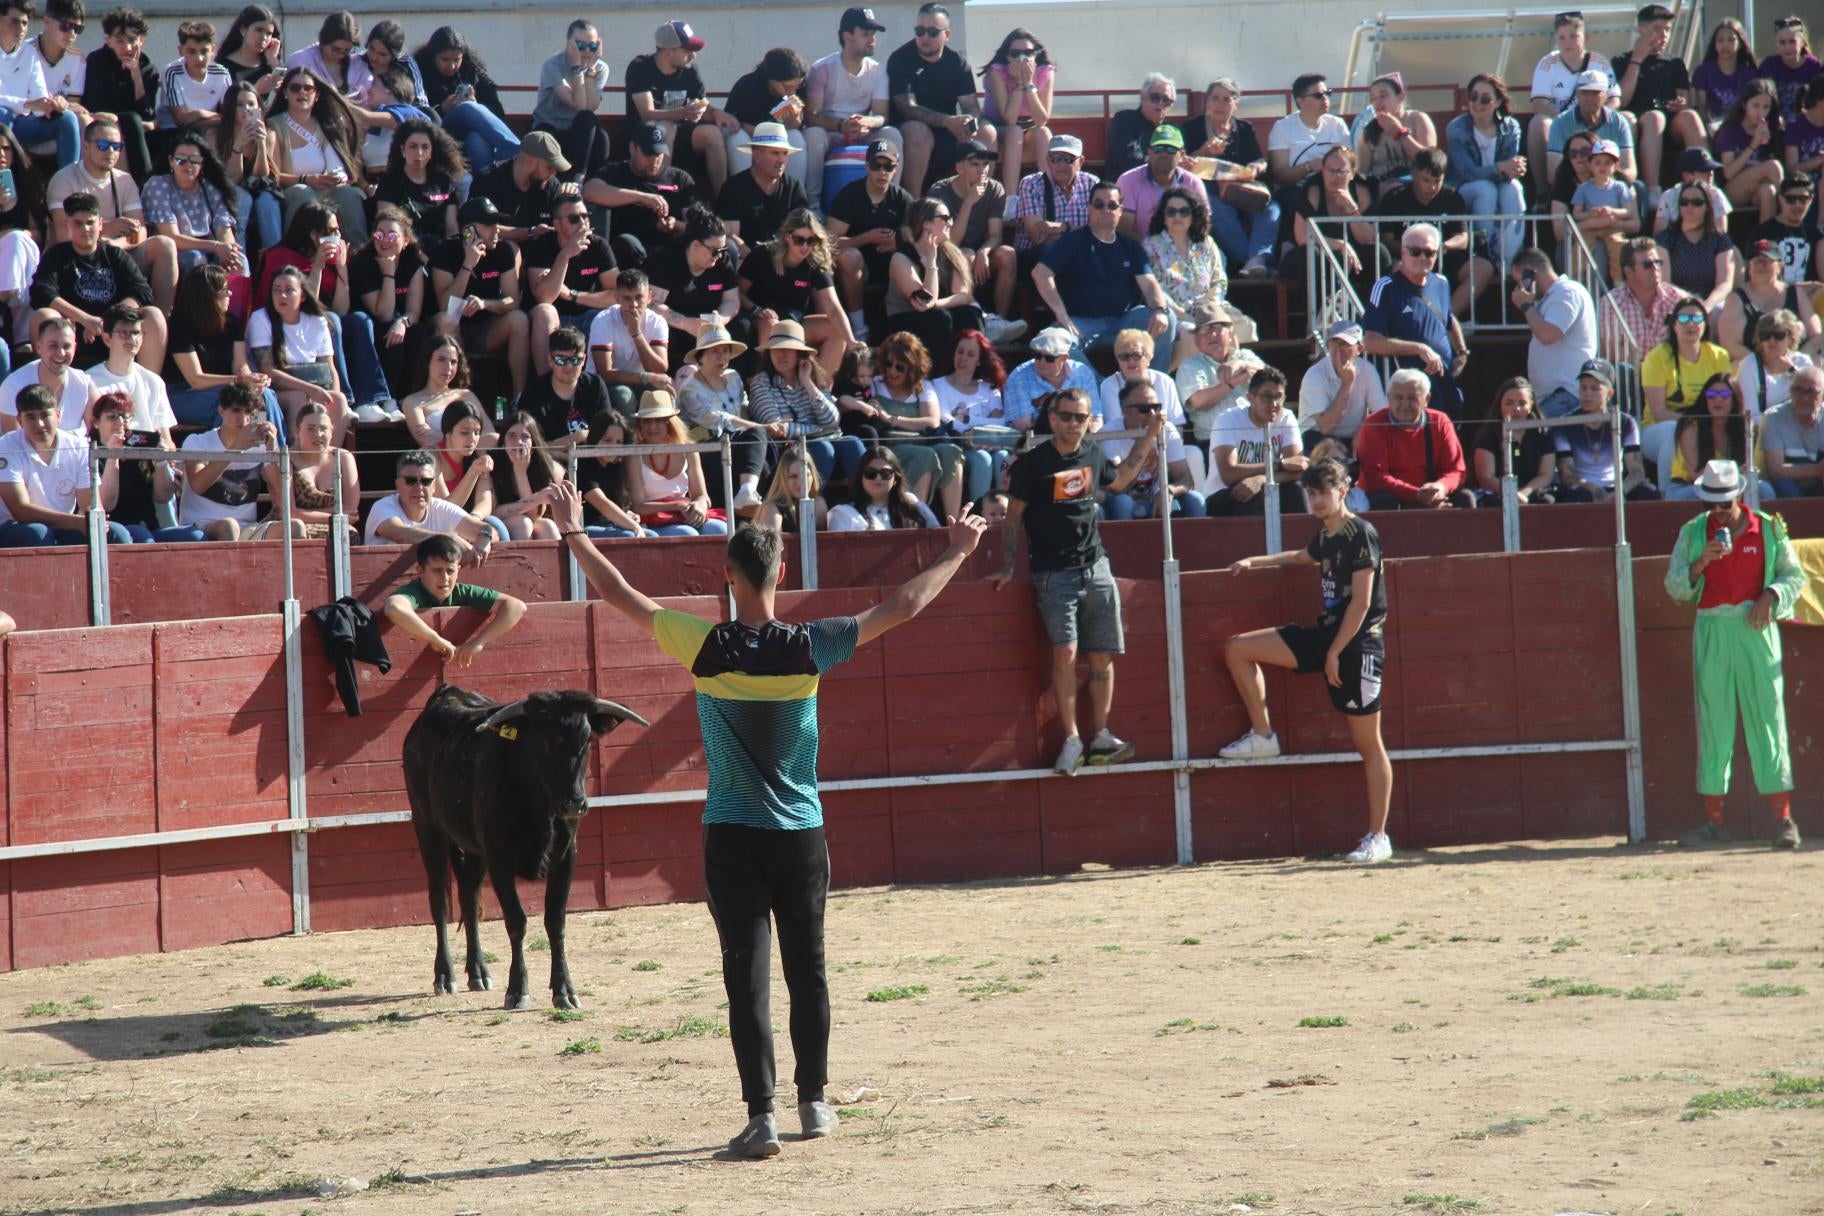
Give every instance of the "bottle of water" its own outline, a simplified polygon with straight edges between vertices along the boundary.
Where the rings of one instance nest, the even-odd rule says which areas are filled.
[[[494,420],[498,426],[504,426],[508,412],[508,398],[504,395],[498,395],[494,400]]]

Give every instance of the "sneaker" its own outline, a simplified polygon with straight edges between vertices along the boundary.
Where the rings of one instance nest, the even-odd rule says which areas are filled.
[[[1721,825],[1706,821],[1706,822],[1680,836],[1677,843],[1682,846],[1698,846],[1707,844],[1728,842],[1731,838],[1726,828]]]
[[[825,1101],[799,1103],[798,1109],[803,1137],[807,1139],[828,1137],[839,1124],[839,1119],[835,1110]]]
[[[850,312],[849,316],[851,328],[856,342],[870,342],[870,332],[863,312],[858,310]]]
[[[1094,738],[1085,755],[1085,762],[1091,765],[1102,766],[1118,763],[1131,759],[1135,752],[1135,748],[1131,743],[1121,740],[1105,728]]]
[[[388,400],[381,406],[389,421],[396,423],[401,423],[405,422],[405,417],[397,402],[392,400]]]
[[[741,1133],[729,1141],[728,1146],[730,1151],[740,1156],[757,1159],[775,1156],[781,1152],[781,1143],[778,1136],[775,1117],[772,1112],[752,1117]]]
[[[1010,320],[992,312],[986,312],[984,319],[984,335],[991,345],[999,345],[1016,340],[1024,335],[1028,329],[1027,322],[1020,320]]]
[[[1063,775],[1070,776],[1074,775],[1084,759],[1084,749],[1082,741],[1078,735],[1074,734],[1066,739],[1054,765],[1055,771]]]
[[[388,416],[378,405],[370,403],[359,406],[354,412],[357,421],[366,424],[380,424],[389,421]]]
[[[1801,836],[1795,821],[1788,817],[1781,821],[1772,838],[1771,847],[1777,850],[1782,849],[1796,849],[1800,847],[1801,841]]]
[[[1239,272],[1242,277],[1254,278],[1268,276],[1270,272],[1264,256],[1256,255],[1248,260]]]
[[[1280,755],[1280,746],[1276,734],[1261,735],[1251,729],[1247,733],[1232,743],[1219,750],[1219,757],[1225,759],[1260,759],[1273,758]]]
[[[1377,864],[1390,859],[1394,853],[1389,836],[1383,832],[1371,832],[1364,835],[1355,850],[1346,855],[1345,860],[1353,864]]]
[[[755,486],[743,484],[736,492],[733,498],[732,507],[736,512],[747,510],[757,510],[762,504],[762,499]]]

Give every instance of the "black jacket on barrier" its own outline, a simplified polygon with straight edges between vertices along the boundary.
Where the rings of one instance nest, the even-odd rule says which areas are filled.
[[[354,664],[358,660],[376,665],[382,674],[389,673],[392,663],[381,639],[379,622],[370,609],[352,597],[345,596],[334,602],[311,610],[309,614],[322,634],[329,657],[334,665],[336,687],[349,717],[361,716],[362,711]]]

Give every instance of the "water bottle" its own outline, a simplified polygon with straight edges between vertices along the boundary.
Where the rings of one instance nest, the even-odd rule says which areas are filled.
[[[497,426],[504,426],[508,411],[508,398],[504,395],[499,395],[494,399],[493,416]]]

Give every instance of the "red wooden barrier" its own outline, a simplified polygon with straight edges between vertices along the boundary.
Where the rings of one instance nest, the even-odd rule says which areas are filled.
[[[919,775],[1047,766],[1059,741],[1046,648],[1025,583],[998,593],[978,581],[954,586],[923,616],[829,674],[820,702],[825,778],[907,777],[892,789],[834,793],[826,800],[836,879],[842,885],[949,881],[1072,871],[1087,861],[1164,865],[1175,857],[1170,773],[1132,773],[1067,780],[919,785]],[[16,634],[0,644],[0,838],[10,845],[279,819],[287,815],[280,619],[266,617]],[[1389,565],[1390,628],[1385,730],[1390,747],[1618,739],[1621,731],[1612,552],[1589,550],[1396,561]],[[455,672],[419,643],[388,630],[391,672],[360,667],[364,715],[345,716],[314,630],[307,626],[304,664],[308,809],[315,818],[407,808],[398,756],[407,729],[430,692],[446,679],[503,699],[542,687],[581,687],[624,702],[653,721],[602,740],[592,759],[591,788],[605,795],[701,788],[705,774],[688,675],[605,604],[543,604],[467,669]],[[291,928],[289,844],[284,834],[0,863],[0,965],[20,967],[274,935]],[[1404,847],[1625,831],[1624,762],[1614,753],[1430,761],[1397,766],[1392,834]],[[1360,768],[1337,765],[1193,773],[1193,823],[1199,859],[1283,855],[1345,847],[1362,829]],[[1220,652],[1232,632],[1314,616],[1316,583],[1310,574],[1197,571],[1183,577],[1190,754],[1205,757],[1246,726]],[[571,907],[589,909],[701,898],[699,804],[684,802],[609,809],[584,820]],[[1636,563],[1650,835],[1666,837],[1693,823],[1688,611],[1666,601],[1661,561]],[[317,931],[423,922],[429,905],[409,824],[323,830],[309,836],[312,921]],[[1129,648],[1118,664],[1115,727],[1150,761],[1170,756],[1163,600],[1158,581],[1122,580]],[[1346,730],[1316,680],[1273,676],[1268,687],[1277,726],[1292,752],[1347,750]],[[785,593],[781,613],[794,618],[855,612],[879,598],[877,587]],[[1786,632],[1790,687],[1824,671],[1824,639],[1795,628]],[[1801,792],[1824,782],[1824,762],[1799,729],[1793,736]],[[1731,801],[1732,827],[1764,834],[1770,826],[1759,800],[1741,793]],[[719,615],[716,598],[671,600],[684,610]],[[459,641],[480,619],[460,614],[442,623]],[[875,547],[855,550],[863,563],[881,560]],[[715,551],[684,542],[672,554]]]

